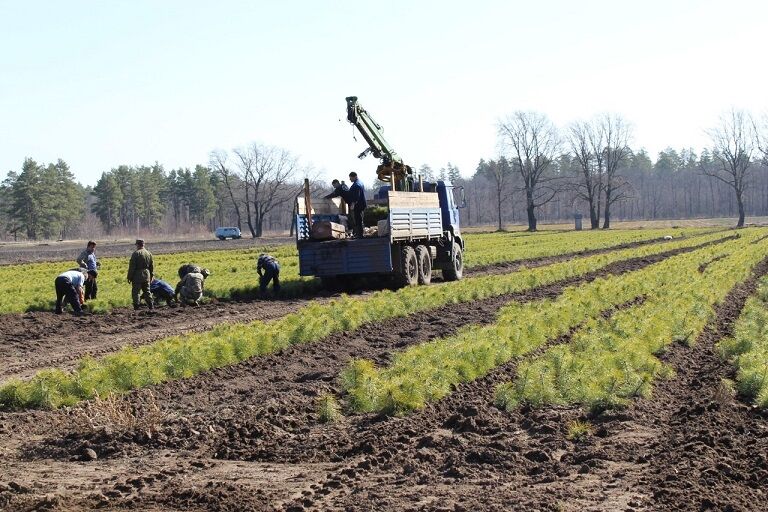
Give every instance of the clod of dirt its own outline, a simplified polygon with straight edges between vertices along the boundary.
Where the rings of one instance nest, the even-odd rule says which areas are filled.
[[[84,461],[93,461],[98,459],[98,455],[97,454],[93,449],[89,448],[85,448],[82,452],[82,456]]]

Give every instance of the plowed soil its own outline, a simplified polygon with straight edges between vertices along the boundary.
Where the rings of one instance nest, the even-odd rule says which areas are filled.
[[[639,400],[628,409],[589,418],[596,430],[582,442],[567,439],[567,422],[586,418],[581,409],[570,407],[504,412],[491,405],[495,386],[514,377],[519,360],[514,360],[476,381],[458,386],[450,396],[404,418],[369,415],[349,416],[334,424],[319,423],[315,400],[324,393],[341,391],[336,377],[350,359],[364,357],[383,364],[404,347],[449,334],[464,325],[491,322],[504,303],[558,296],[566,285],[635,270],[690,248],[646,258],[619,262],[590,275],[526,292],[458,305],[365,327],[188,379],[129,394],[118,402],[136,410],[141,424],[123,428],[119,422],[86,426],[78,410],[0,412],[0,510],[271,510],[764,510],[768,485],[768,418],[742,403],[719,384],[733,369],[718,358],[713,345],[728,332],[749,294],[755,291],[755,277],[735,288],[719,308],[715,319],[693,347],[674,345],[665,356],[678,377],[659,383],[652,399]],[[294,303],[273,303],[262,308],[265,315],[296,307]],[[227,313],[231,305],[213,305],[210,318]],[[755,276],[766,273],[768,262],[755,269]],[[191,321],[191,313],[179,312],[180,321]],[[548,343],[569,343],[569,334]],[[254,314],[244,306],[241,315]]]

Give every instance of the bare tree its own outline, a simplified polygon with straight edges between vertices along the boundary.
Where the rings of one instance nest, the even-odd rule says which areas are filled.
[[[241,214],[238,202],[235,198],[235,189],[238,185],[238,181],[232,170],[228,164],[228,156],[225,150],[216,150],[210,153],[209,165],[221,177],[229,196],[236,214],[238,229],[242,229],[242,223]]]
[[[749,180],[753,154],[758,144],[758,140],[754,121],[749,113],[741,110],[732,109],[720,117],[719,125],[708,132],[714,145],[713,158],[713,166],[703,169],[703,173],[726,184],[734,191],[738,209],[738,217],[737,227],[743,227],[745,218],[744,193]]]
[[[571,150],[579,164],[580,176],[575,185],[575,191],[578,197],[587,202],[589,207],[591,228],[596,230],[599,226],[601,197],[603,173],[602,135],[592,124],[584,122],[575,122],[569,126],[566,137]],[[595,146],[600,147],[599,151],[593,150]]]
[[[526,199],[526,209],[529,231],[536,231],[537,225],[535,209],[544,205],[553,199],[559,190],[555,183],[560,178],[548,172],[557,156],[561,145],[557,130],[551,121],[542,113],[518,111],[498,123],[499,143],[503,151],[509,151],[511,165],[521,176]]]
[[[246,148],[239,148],[234,150],[245,186],[245,198],[247,222],[253,238],[263,236],[263,226],[266,216],[275,209],[294,199],[300,188],[295,180],[300,173],[305,173],[305,169],[300,168],[297,158],[293,156],[286,150],[280,148],[253,143]]]
[[[478,166],[477,172],[485,176],[493,184],[494,188],[496,203],[496,209],[498,224],[498,231],[503,231],[504,227],[503,216],[502,212],[504,204],[511,194],[509,190],[512,179],[512,171],[508,162],[502,155],[497,161],[491,160],[487,162],[481,160]]]
[[[604,161],[604,172],[603,189],[605,197],[605,203],[603,229],[608,229],[610,225],[611,207],[615,202],[629,198],[630,183],[623,177],[617,174],[621,164],[631,156],[631,151],[629,144],[632,133],[631,127],[619,114],[603,114],[596,119],[606,146],[602,150]]]

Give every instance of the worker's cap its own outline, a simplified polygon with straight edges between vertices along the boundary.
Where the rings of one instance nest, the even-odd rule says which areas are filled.
[[[209,269],[204,268],[201,270],[201,274],[205,277],[208,277],[211,273]]]
[[[135,244],[138,245],[144,245],[144,240],[142,239],[136,239]]]
[[[96,270],[89,270],[88,269],[87,274],[90,275],[95,278],[98,276],[98,271]]]

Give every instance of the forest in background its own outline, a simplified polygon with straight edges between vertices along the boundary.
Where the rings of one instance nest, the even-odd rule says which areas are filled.
[[[461,211],[463,226],[495,226],[500,229],[509,224],[522,224],[535,231],[537,224],[572,220],[575,213],[583,214],[587,228],[610,227],[610,220],[634,220],[733,217],[742,225],[746,216],[768,216],[768,123],[759,123],[749,112],[733,110],[723,115],[716,126],[708,132],[713,145],[700,151],[666,148],[653,158],[643,149],[632,149],[632,125],[618,115],[605,114],[558,129],[543,113],[519,111],[498,122],[498,154],[481,160],[470,175],[450,163],[437,167],[424,164],[413,169],[427,180],[449,179],[466,190],[467,207]],[[313,195],[319,197],[331,188],[287,149],[254,143],[231,151],[213,151],[208,162],[195,167],[166,170],[161,164],[130,166],[124,164],[104,172],[94,187],[79,185],[65,160],[45,164],[27,157],[18,171],[10,171],[0,186],[0,238],[7,240],[67,239],[129,236],[134,233],[177,234],[209,232],[220,226],[239,226],[246,236],[260,237],[267,232],[286,232],[292,225],[294,200],[306,177],[310,178]],[[369,195],[382,183],[366,183]]]

